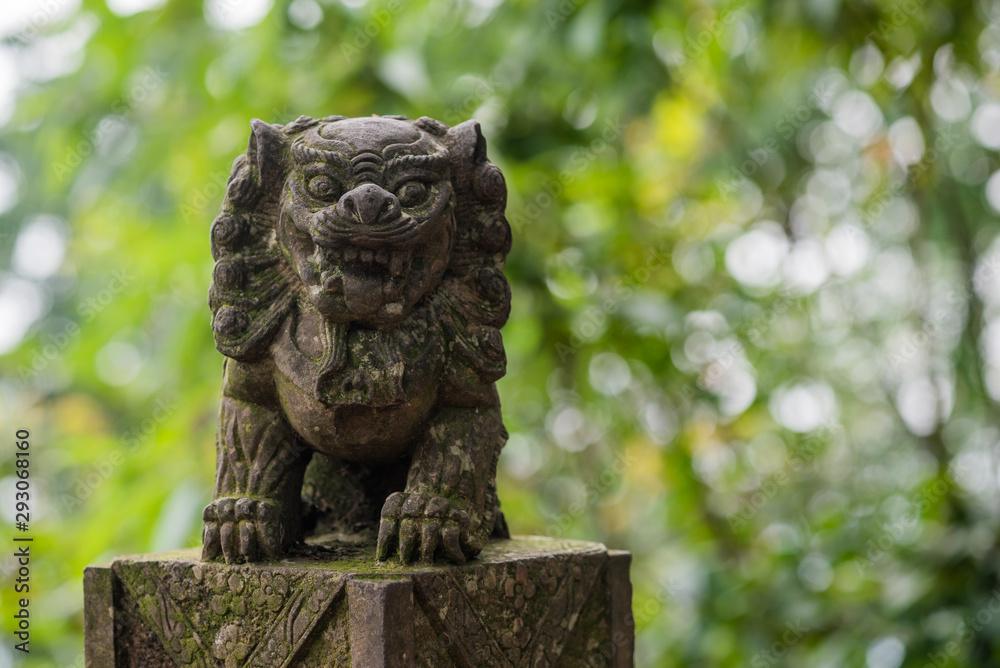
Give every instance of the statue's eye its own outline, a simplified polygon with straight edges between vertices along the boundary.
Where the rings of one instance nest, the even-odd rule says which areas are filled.
[[[417,206],[424,203],[427,199],[429,191],[425,183],[418,181],[409,181],[397,188],[395,193],[402,208],[407,208]]]
[[[311,196],[321,201],[332,202],[337,201],[341,194],[339,185],[332,179],[325,175],[317,175],[308,180],[307,189]]]

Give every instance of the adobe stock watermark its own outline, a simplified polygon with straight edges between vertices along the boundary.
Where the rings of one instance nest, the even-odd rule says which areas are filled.
[[[402,0],[389,0],[384,7],[377,8],[373,11],[370,19],[362,26],[357,26],[352,29],[350,41],[346,41],[341,44],[341,52],[348,64],[352,63],[372,42],[376,38],[391,24],[395,16],[401,12],[403,5]]]
[[[566,167],[554,177],[547,180],[541,185],[540,192],[528,199],[528,203],[521,212],[508,216],[508,220],[515,233],[520,233],[525,227],[536,222],[564,191],[566,187],[574,182],[581,173],[623,135],[625,127],[620,118],[606,120],[600,135],[584,147],[576,148],[566,162]]]
[[[896,371],[923,351],[934,341],[947,333],[957,332],[963,326],[958,320],[961,310],[972,296],[974,291],[978,291],[986,287],[989,282],[1000,274],[1000,259],[996,253],[981,259],[982,271],[976,271],[972,279],[972,290],[962,285],[950,289],[944,298],[949,306],[943,306],[927,317],[923,318],[920,329],[907,335],[900,346],[889,354],[887,362],[891,369]]]
[[[874,198],[868,201],[859,215],[859,224],[847,226],[846,232],[852,243],[856,243],[864,230],[872,228],[883,217],[891,203],[901,195],[906,193],[917,178],[933,166],[946,151],[964,146],[970,142],[953,128],[946,127],[940,129],[932,147],[925,152],[921,159],[909,166],[905,178],[880,191]]]
[[[34,352],[28,365],[21,364],[16,371],[21,383],[26,384],[47,368],[51,362],[60,357],[66,350],[80,335],[82,331],[81,325],[71,319],[60,331],[43,335],[39,346]],[[105,287],[88,297],[77,306],[77,314],[84,325],[92,321],[113,302],[117,295],[121,294],[136,279],[125,266],[113,272]]]
[[[730,165],[726,175],[716,178],[716,185],[719,192],[724,197],[738,191],[746,181],[755,175],[780,148],[779,138],[784,141],[789,141],[810,120],[817,109],[821,109],[829,103],[831,95],[829,91],[818,91],[813,89],[806,102],[789,111],[774,124],[774,135],[769,136],[754,149],[746,151],[747,159],[737,165]]]
[[[88,472],[79,477],[72,489],[72,494],[65,492],[61,495],[60,501],[63,511],[68,513],[83,505],[83,502],[90,498],[98,488],[102,486],[126,460],[126,455],[133,452],[155,432],[158,427],[178,410],[178,401],[176,396],[168,396],[156,400],[150,414],[138,424],[132,427],[123,434],[120,440],[121,445],[100,461],[90,467]]]
[[[645,251],[645,259],[644,264],[634,270],[627,276],[616,280],[613,287],[613,294],[604,299],[601,303],[591,306],[584,310],[578,322],[571,327],[569,344],[558,342],[555,351],[563,363],[605,328],[608,318],[618,312],[635,294],[637,289],[649,281],[654,274],[668,262],[670,255],[663,244]]]
[[[751,660],[751,668],[766,668],[783,662],[781,661],[793,647],[798,644],[810,629],[797,620],[793,622],[786,622],[786,629],[779,640],[774,641],[768,648],[758,651]]]
[[[583,4],[584,0],[561,0],[554,9],[547,9],[545,12],[545,17],[548,23],[550,30],[555,30],[559,25],[563,23]]]
[[[583,500],[570,503],[567,509],[554,518],[554,523],[547,534],[557,538],[562,536],[575,520],[582,516],[587,508],[597,503],[605,493],[612,489],[621,479],[627,470],[635,464],[638,456],[628,453],[618,452],[611,464],[604,468],[599,475],[588,482],[585,487],[586,493]]]
[[[492,72],[487,79],[477,78],[477,87],[460,102],[448,108],[441,120],[450,125],[455,125],[469,119],[472,115],[484,102],[494,95],[502,83]]]
[[[928,662],[924,664],[923,668],[945,668],[954,665],[953,660],[960,654],[963,647],[971,643],[974,637],[992,624],[995,615],[1000,612],[1000,588],[992,590],[990,600],[973,615],[964,617],[957,627],[955,637],[947,642],[941,650],[937,652],[932,651],[927,654]]]
[[[125,96],[112,103],[111,113],[103,118],[89,136],[81,140],[75,146],[69,147],[63,160],[54,165],[55,175],[61,184],[67,175],[82,164],[83,160],[94,152],[99,142],[115,130],[123,126],[125,117],[166,81],[169,75],[158,67],[147,66],[141,79]]]
[[[636,626],[643,626],[655,619],[662,611],[668,603],[678,597],[681,590],[673,578],[658,581],[658,587],[653,597],[647,600],[641,605],[633,605],[632,611],[626,615],[626,622]]]
[[[958,314],[957,310],[963,302],[959,301],[962,294],[969,294],[964,290],[955,290],[948,293],[949,303],[955,305],[954,309],[941,308],[932,315],[922,320],[920,330],[907,335],[899,348],[892,351],[886,361],[892,370],[897,371],[924,350],[932,342],[944,334],[946,329],[951,329],[949,322],[960,328],[961,324],[954,321]]]
[[[191,193],[180,207],[180,213],[185,225],[194,222],[203,223],[206,210],[214,203],[219,201],[220,196],[226,193],[230,171],[230,169],[211,172],[208,181]]]
[[[704,55],[711,44],[719,41],[723,33],[740,15],[748,3],[748,0],[738,0],[732,6],[728,7],[710,21],[693,35],[685,34],[683,53],[683,61],[677,63],[677,67],[682,68]]]
[[[200,224],[205,222],[203,217],[209,206],[217,202],[221,203],[220,196],[225,194],[231,174],[231,167],[211,172],[206,182],[187,196],[178,209],[185,224],[196,222]],[[292,115],[287,108],[273,107],[270,112],[270,118],[278,121],[288,118]],[[295,120],[291,119],[289,123]]]
[[[756,315],[740,327],[739,333],[755,345],[763,347],[764,337],[780,316],[785,314],[798,305],[796,297],[790,288],[782,288],[777,294],[775,299],[765,311]],[[712,381],[718,380],[739,361],[744,358],[745,348],[736,340],[726,350],[709,362],[705,370],[705,376],[707,380]]]
[[[729,525],[733,532],[743,529],[778,492],[792,480],[793,475],[800,475],[816,458],[841,429],[837,423],[829,422],[822,425],[803,440],[801,445],[793,456],[787,459],[783,467],[764,479],[753,492],[743,498],[739,508],[728,516]]]
[[[66,4],[65,0],[42,0],[34,9],[31,14],[24,22],[21,28],[16,32],[15,37],[18,41],[26,42],[32,39],[38,35],[44,27],[57,17],[61,10],[65,8]]]
[[[917,12],[924,8],[923,4],[915,0],[904,0],[893,3],[891,11],[888,14],[888,20],[884,18],[880,19],[877,23],[877,29],[879,36],[885,39],[906,25],[913,17]]]
[[[859,575],[863,575],[868,567],[875,565],[896,548],[906,533],[919,525],[925,509],[936,504],[948,494],[956,483],[950,479],[938,479],[922,490],[913,498],[909,509],[899,518],[891,522],[883,523],[881,533],[875,538],[869,539],[866,544],[866,550],[864,554],[854,558],[854,563]]]
[[[754,316],[748,322],[741,324],[736,336],[742,336],[758,346],[763,347],[765,334],[776,322],[778,317],[788,312],[793,308],[798,307],[797,296],[788,288],[783,288],[776,294],[776,298],[770,305],[768,309]],[[744,346],[738,339],[734,339],[730,345],[706,364],[702,372],[704,386],[709,389],[717,388],[724,382],[726,374],[735,366],[746,359]],[[696,380],[680,389],[681,398],[687,408],[691,407],[696,397],[706,397],[713,396],[699,388]]]

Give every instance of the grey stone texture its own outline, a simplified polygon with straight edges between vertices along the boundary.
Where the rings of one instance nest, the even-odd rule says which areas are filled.
[[[201,561],[198,550],[120,558],[110,564],[88,568],[85,577],[86,665],[90,668],[168,668],[189,666],[226,668],[329,667],[373,668],[588,667],[624,668],[632,665],[633,637],[628,553],[608,550],[601,544],[533,537],[489,541],[477,559],[462,565],[379,562],[374,559],[375,544],[330,541],[302,556],[264,563],[234,564]]]

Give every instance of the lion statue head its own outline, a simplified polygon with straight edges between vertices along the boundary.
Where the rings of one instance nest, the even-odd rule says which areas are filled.
[[[222,212],[213,223],[211,237],[216,264],[209,296],[217,349],[228,357],[247,361],[262,356],[296,299],[307,299],[331,330],[348,327],[382,330],[399,329],[416,308],[427,305],[445,287],[445,295],[435,300],[435,316],[466,369],[450,368],[452,374],[472,373],[488,383],[503,375],[504,361],[498,330],[509,314],[509,289],[501,270],[512,239],[504,214],[506,187],[500,170],[487,160],[485,141],[475,120],[451,127],[427,117],[413,121],[395,116],[352,118],[333,116],[320,119],[302,117],[284,127],[254,120],[248,148],[233,164]],[[334,349],[326,354],[330,368],[344,364]]]

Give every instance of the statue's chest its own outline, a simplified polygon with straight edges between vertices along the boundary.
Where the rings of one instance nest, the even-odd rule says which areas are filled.
[[[417,311],[397,330],[389,332],[325,324],[318,320],[294,315],[285,322],[272,347],[276,368],[276,381],[282,406],[293,428],[316,448],[334,456],[355,459],[390,459],[399,456],[433,406],[444,363],[444,346],[439,327],[427,311]]]

